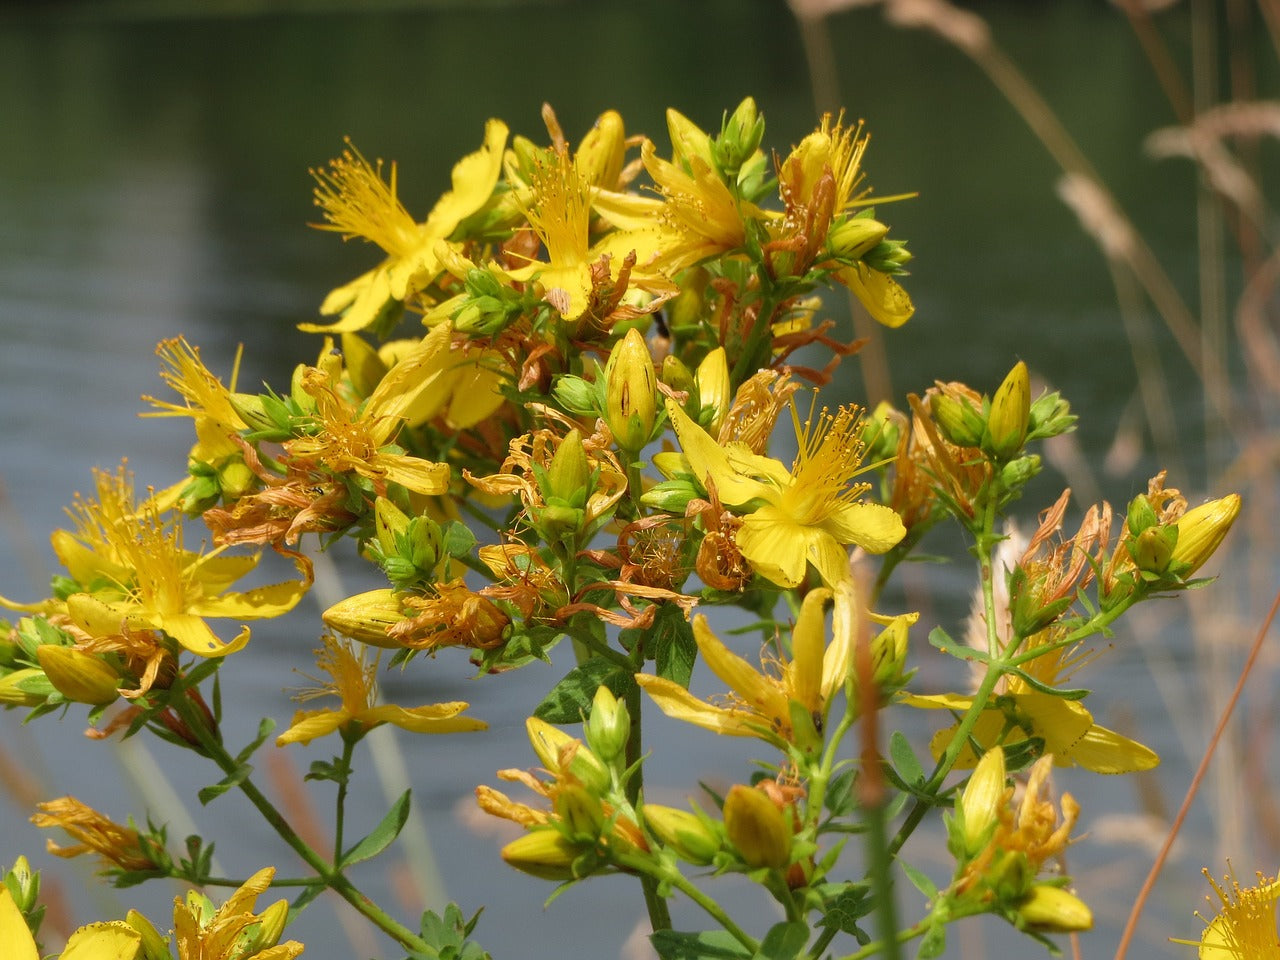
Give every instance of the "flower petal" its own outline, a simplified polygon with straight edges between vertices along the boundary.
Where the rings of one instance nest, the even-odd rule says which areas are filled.
[[[752,477],[744,475],[734,468],[724,448],[686,415],[680,405],[668,398],[666,405],[668,415],[686,458],[694,474],[705,488],[712,482],[722,503],[732,506],[739,506],[753,499],[769,497],[774,489]]]
[[[829,561],[830,557],[822,553],[822,547],[816,543],[823,538],[839,549],[832,538],[817,528],[797,523],[776,507],[766,505],[746,517],[736,534],[736,542],[740,552],[756,571],[773,582],[785,587],[797,587],[804,578],[807,561],[812,554],[815,559]],[[842,561],[847,567],[847,557],[842,553]]]
[[[73,933],[60,956],[60,960],[133,960],[141,947],[141,935],[126,923],[118,920],[91,924],[80,928]]]
[[[201,617],[190,613],[174,614],[157,614],[139,617],[146,624],[163,630],[188,651],[204,657],[221,657],[237,651],[246,645],[251,635],[248,627],[242,627],[239,634],[230,642],[224,643]]]
[[[1075,764],[1097,773],[1110,774],[1127,773],[1151,769],[1159,764],[1159,756],[1148,747],[1108,729],[1095,724],[1078,740],[1071,746],[1067,755]]]
[[[275,739],[277,747],[297,742],[307,744],[315,739],[331,734],[353,718],[342,710],[323,710],[301,711],[296,713],[289,728]]]
[[[487,723],[476,718],[458,715],[468,707],[467,702],[451,702],[410,708],[389,704],[374,707],[361,712],[357,718],[363,723],[389,723],[413,733],[441,734],[459,732],[469,732],[488,729]]]
[[[696,698],[689,691],[679,684],[667,679],[648,674],[636,674],[635,679],[664,713],[678,720],[690,723],[719,734],[735,736],[759,736],[760,732],[745,723],[745,716],[742,712],[717,707]]]
[[[900,542],[907,532],[900,516],[889,507],[882,504],[867,502],[852,502],[844,505],[827,519],[823,526],[841,543],[853,543],[874,554],[884,553]]]
[[[36,945],[24,918],[7,887],[0,885],[0,942],[5,945],[6,955],[12,960],[40,960]]]

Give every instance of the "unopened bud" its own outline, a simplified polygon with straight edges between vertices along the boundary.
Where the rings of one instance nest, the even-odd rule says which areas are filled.
[[[367,397],[371,394],[388,371],[388,367],[373,347],[357,333],[349,332],[341,334],[341,343],[343,359],[347,374],[357,394],[361,397]]]
[[[757,150],[764,135],[764,120],[759,115],[754,98],[746,97],[723,123],[721,132],[714,145],[717,164],[728,178],[735,177],[742,166]]]
[[[1030,414],[1030,389],[1028,367],[1020,360],[1011,370],[996,392],[992,400],[983,445],[984,449],[1000,460],[1007,460],[1016,456],[1021,449],[1026,437]]]
[[[985,847],[997,822],[1000,808],[1004,801],[1006,774],[1005,758],[1002,747],[994,747],[981,756],[964,790],[957,809],[957,830],[952,831],[953,851],[957,857],[971,858]]]
[[[136,910],[130,909],[127,914],[125,922],[140,935],[140,952],[137,956],[137,960],[173,960],[167,946],[167,939],[161,936],[159,932],[151,922],[142,914]]]
[[[237,458],[228,461],[217,469],[217,478],[219,491],[226,501],[231,502],[238,500],[253,488],[257,480],[256,476],[243,459]]]
[[[785,814],[762,791],[740,784],[732,787],[726,796],[723,811],[725,830],[728,838],[746,864],[753,868],[781,869],[789,865],[793,832]]]
[[[391,501],[384,497],[378,497],[374,503],[375,529],[378,546],[384,555],[394,555],[397,551],[397,537],[406,534],[409,524],[409,517]]]
[[[712,142],[708,134],[679,112],[669,108],[666,113],[669,134],[676,162],[688,167],[695,158],[702,160],[711,170],[715,168]]]
[[[284,931],[289,911],[288,900],[282,899],[273,903],[258,915],[258,929],[249,948],[245,950],[244,956],[251,956],[256,952],[269,950],[277,945]]]
[[[716,437],[723,424],[732,403],[730,375],[725,348],[721,346],[709,352],[699,364],[695,376],[698,389],[699,404],[703,410],[710,408],[712,412],[710,418],[704,425],[711,436]]]
[[[1177,569],[1181,575],[1188,576],[1196,571],[1218,549],[1237,516],[1241,506],[1241,498],[1237,493],[1189,509],[1177,522],[1178,536],[1172,554],[1172,561],[1177,564],[1186,564],[1186,569]]]
[[[36,706],[42,704],[55,689],[50,682],[43,670],[36,668],[23,668],[6,674],[0,678],[0,706]],[[44,693],[40,692],[41,687],[47,688]]]
[[[599,116],[592,128],[583,138],[575,154],[576,168],[590,184],[612,190],[617,188],[625,158],[626,140],[623,118],[615,111],[609,110]]]
[[[689,502],[702,496],[701,492],[691,480],[677,479],[662,482],[651,487],[641,496],[641,501],[644,505],[663,512],[679,516],[683,515]]]
[[[931,396],[930,409],[939,431],[945,439],[958,446],[965,447],[976,447],[981,440],[984,426],[980,412],[968,401],[948,394],[939,393]]]
[[[1010,461],[1003,466],[1000,471],[1001,482],[1006,490],[1017,490],[1024,486],[1040,472],[1042,465],[1041,457],[1037,454],[1029,454]]]
[[[711,824],[697,814],[681,809],[654,804],[644,804],[642,811],[645,825],[663,845],[670,848],[682,859],[694,865],[703,866],[710,864],[721,848],[721,839]]]
[[[864,462],[874,463],[895,457],[901,433],[901,416],[888,401],[881,401],[864,420],[861,433],[861,439],[865,449]]]
[[[526,722],[526,729],[533,749],[545,769],[558,775],[563,772],[562,759],[568,757],[568,772],[590,790],[596,793],[601,793],[608,789],[612,781],[610,772],[593,753],[578,740],[558,728],[536,717],[530,717]]]
[[[554,802],[554,810],[561,821],[566,836],[575,840],[593,842],[599,837],[606,819],[600,799],[578,784],[562,784],[557,791]]]
[[[542,829],[527,833],[504,846],[501,852],[502,858],[512,867],[539,878],[557,882],[576,879],[572,866],[579,853],[578,847],[554,829]]]
[[[1020,923],[1037,932],[1066,933],[1088,930],[1093,927],[1093,916],[1089,907],[1075,895],[1062,888],[1045,884],[1039,884],[1033,887],[1029,895],[1017,906],[1017,915]]]
[[[329,607],[322,615],[323,622],[333,630],[343,635],[370,645],[386,648],[396,649],[401,646],[389,633],[389,629],[404,618],[400,602],[390,588],[381,588],[348,597]]]
[[[1174,550],[1174,543],[1178,538],[1178,530],[1176,526],[1165,527],[1153,526],[1142,531],[1134,540],[1130,548],[1135,565],[1145,573],[1160,575],[1168,569]]]
[[[32,871],[30,863],[25,856],[19,855],[10,869],[3,878],[3,886],[8,889],[20,911],[25,914],[30,912],[36,907],[40,884],[40,875]]]
[[[590,470],[580,432],[576,428],[569,431],[557,447],[547,471],[547,487],[545,494],[548,500],[555,499],[568,504],[585,500],[586,490],[590,477]]]
[[[633,327],[613,348],[606,367],[606,419],[620,447],[625,451],[637,452],[648,441],[657,416],[656,385],[652,359],[643,336]]]
[[[827,244],[832,256],[849,261],[856,260],[879,243],[887,235],[888,226],[866,215],[850,217],[831,228],[827,236]]]
[[[1158,517],[1149,499],[1144,493],[1133,499],[1128,506],[1126,520],[1129,532],[1136,536],[1158,523]]]
[[[590,714],[584,726],[586,740],[593,753],[603,761],[609,763],[624,755],[627,741],[630,735],[631,723],[630,714],[606,686],[600,685],[594,695]]]
[[[35,651],[41,668],[55,688],[66,698],[73,701],[97,706],[109,704],[117,699],[119,678],[115,671],[97,657],[74,648],[42,643]]]

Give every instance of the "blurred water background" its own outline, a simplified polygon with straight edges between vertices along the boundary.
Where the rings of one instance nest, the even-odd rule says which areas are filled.
[[[54,562],[46,537],[95,466],[112,468],[124,455],[141,482],[167,486],[184,468],[189,422],[138,419],[140,393],[163,393],[153,352],[158,339],[183,334],[223,376],[244,342],[241,385],[284,384],[294,363],[315,358],[320,339],[297,332],[328,290],[376,262],[375,251],[305,227],[315,216],[307,171],[340,152],[346,135],[367,154],[399,161],[401,198],[421,216],[492,115],[541,141],[540,104],[551,102],[572,140],[608,107],[667,149],[663,109],[671,105],[709,129],[745,95],[754,95],[769,123],[765,143],[783,151],[813,128],[820,107],[844,107],[873,131],[865,166],[878,194],[918,191],[920,198],[879,211],[916,254],[908,283],[919,313],[882,341],[886,361],[870,372],[846,360],[831,395],[860,401],[886,384],[897,402],[943,377],[991,391],[1018,357],[1083,413],[1081,428],[1024,507],[1026,523],[1069,482],[1082,499],[1126,503],[1160,463],[1194,500],[1220,489],[1243,444],[1218,430],[1199,375],[1145,301],[1123,315],[1116,296],[1134,294],[1054,191],[1063,171],[974,60],[933,32],[891,26],[878,6],[836,11],[803,27],[785,3],[760,0],[650,0],[646,3],[290,4],[0,3],[0,484],[0,594],[43,597]],[[544,911],[550,886],[504,868],[496,854],[506,835],[474,825],[472,789],[500,768],[533,766],[521,722],[558,674],[539,666],[492,681],[473,680],[463,657],[446,652],[387,680],[386,696],[404,704],[464,698],[492,729],[476,737],[400,739],[404,769],[369,770],[359,786],[370,826],[407,774],[427,838],[407,865],[375,866],[363,879],[411,922],[421,903],[455,898],[467,913],[488,906],[476,936],[497,958],[616,957],[643,909],[632,880],[617,877],[576,887]],[[1186,598],[1168,602],[1117,640],[1085,677],[1099,720],[1154,745],[1165,761],[1151,776],[1110,778],[1067,772],[1060,781],[1084,803],[1088,837],[1071,853],[1081,895],[1097,909],[1100,930],[1084,941],[1084,957],[1108,956],[1166,817],[1183,794],[1223,690],[1267,604],[1247,590],[1229,588],[1213,614],[1189,615]],[[1130,23],[1107,2],[978,2],[970,5],[1071,133],[1198,317],[1239,295],[1240,260],[1225,253],[1220,285],[1203,301],[1204,208],[1197,221],[1197,168],[1185,159],[1152,159],[1143,141],[1177,119]],[[91,863],[50,861],[40,832],[26,824],[33,800],[72,793],[110,814],[170,820],[175,842],[195,826],[215,841],[223,872],[243,876],[272,861],[287,875],[299,869],[251,810],[230,794],[201,809],[192,796],[215,776],[163,744],[125,750],[84,739],[82,714],[23,727],[16,712],[0,716],[0,768],[4,773],[0,862],[24,852],[47,871],[52,928],[139,907],[164,926],[176,887],[160,882],[116,893],[85,882]],[[1158,890],[1131,957],[1187,956],[1167,936],[1199,937],[1200,867],[1231,855],[1242,878],[1275,865],[1265,763],[1270,729],[1260,721],[1233,740],[1237,761],[1217,771]],[[289,670],[317,643],[317,605],[256,629],[254,642],[223,670],[230,744],[247,742],[263,714],[285,723],[294,709],[283,690],[304,682]],[[721,783],[744,777],[751,746],[683,733],[652,716],[650,792],[677,803],[698,778]],[[1233,32],[1229,3],[1179,4],[1157,22],[1173,60],[1190,62],[1210,12],[1212,78],[1235,83],[1227,68],[1244,43],[1262,96],[1277,89],[1265,31]],[[338,901],[321,900],[295,929],[315,958],[395,955],[389,944],[352,933]],[[892,602],[922,608],[926,623],[959,616],[967,608],[968,567],[921,571]],[[1255,393],[1228,322],[1221,337],[1234,396],[1257,431],[1274,422],[1274,398]],[[258,772],[275,796],[295,791],[308,762],[331,755],[323,742],[311,750],[263,751]],[[979,957],[1001,932],[992,924],[952,940],[949,956]],[[1163,396],[1153,428],[1135,371],[1155,365]],[[925,869],[946,870],[940,829],[915,846]],[[1268,591],[1276,554],[1267,551],[1238,578]],[[338,561],[346,590],[375,585],[365,572]],[[931,683],[948,682],[924,645],[918,659]],[[1190,627],[1210,623],[1207,662]],[[321,822],[332,803],[323,789],[313,794]],[[443,868],[444,887],[433,885],[428,851]],[[903,883],[908,915],[922,904]],[[831,301],[849,333],[848,305]],[[936,552],[960,550],[938,534]]]

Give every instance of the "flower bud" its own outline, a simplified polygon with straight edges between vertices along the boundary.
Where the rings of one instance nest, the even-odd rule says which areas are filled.
[[[691,397],[695,397],[697,389],[693,374],[684,362],[679,359],[675,354],[667,354],[662,361],[659,378],[661,382],[673,390],[680,391],[687,394]]]
[[[575,414],[597,416],[601,413],[594,385],[583,378],[572,375],[562,375],[556,379],[552,389],[552,395],[561,406]]]
[[[1184,576],[1189,576],[1201,567],[1218,548],[1237,517],[1241,506],[1241,498],[1237,493],[1189,509],[1177,522],[1178,535],[1171,559],[1176,565],[1186,564],[1186,570],[1179,568],[1178,572]]]
[[[613,348],[606,367],[606,419],[619,445],[623,450],[634,452],[643,447],[652,433],[657,414],[656,385],[652,359],[643,336],[633,327]]]
[[[1129,532],[1136,536],[1158,523],[1158,517],[1149,499],[1144,493],[1134,498],[1128,505],[1126,520]]]
[[[547,482],[544,494],[549,501],[553,499],[567,503],[584,502],[590,475],[590,470],[580,432],[574,427],[562,440],[556,450],[547,471]]]
[[[703,410],[709,408],[713,411],[710,418],[704,425],[712,437],[717,436],[732,404],[730,375],[725,348],[719,346],[707,354],[698,366],[695,376],[698,389],[699,404]]]
[[[384,497],[378,497],[375,502],[375,529],[377,544],[384,555],[391,556],[397,554],[397,538],[407,532],[410,518],[391,501]]]
[[[669,108],[666,113],[669,134],[672,145],[674,161],[688,168],[694,158],[700,159],[711,169],[715,168],[712,142],[708,134],[679,112]]]
[[[1036,476],[1040,472],[1042,464],[1040,456],[1036,454],[1029,454],[1010,461],[1003,466],[1000,471],[1001,482],[1006,490],[1018,490]]]
[[[554,810],[561,821],[565,835],[571,839],[592,842],[599,838],[606,819],[600,799],[578,784],[563,784],[557,791],[554,802]]]
[[[642,809],[645,826],[665,846],[673,850],[681,859],[698,866],[709,865],[721,848],[721,839],[713,827],[706,819],[686,810],[654,804],[645,804]]]
[[[149,920],[139,912],[131,909],[127,912],[125,922],[140,935],[140,952],[137,956],[137,960],[173,960],[167,946],[167,939],[163,937]]]
[[[1174,550],[1174,542],[1178,537],[1177,527],[1152,526],[1142,531],[1132,542],[1130,546],[1131,554],[1137,568],[1145,573],[1161,575],[1168,569]]]
[[[322,615],[323,622],[333,630],[343,635],[367,644],[385,648],[396,649],[401,646],[388,632],[390,628],[404,618],[400,602],[390,588],[380,588],[346,598],[328,608]]]
[[[592,752],[604,762],[609,763],[624,755],[631,728],[631,717],[624,704],[620,703],[607,686],[601,685],[596,689],[590,714],[584,726],[586,740]]]
[[[626,142],[624,122],[620,114],[610,109],[600,115],[591,129],[583,138],[575,154],[576,168],[590,184],[612,190],[617,188],[625,158]]]
[[[226,501],[231,502],[238,500],[251,490],[257,481],[257,477],[242,458],[235,458],[228,461],[217,468],[217,482],[220,493]]]
[[[1030,414],[1030,389],[1028,368],[1024,362],[1019,361],[1012,369],[996,392],[992,400],[984,438],[983,448],[999,460],[1009,460],[1018,454],[1026,438]]]
[[[42,704],[54,690],[44,671],[37,668],[22,668],[6,674],[0,678],[0,706],[36,706]],[[47,693],[38,692],[41,685],[48,688]]]
[[[109,704],[117,700],[119,676],[106,663],[94,656],[74,648],[42,643],[36,651],[40,665],[51,683],[66,698],[73,701],[98,706]]]
[[[1089,930],[1093,925],[1093,916],[1089,907],[1076,896],[1062,888],[1045,884],[1037,884],[1017,908],[1018,921],[1028,928],[1039,932],[1065,933]]]
[[[995,747],[982,755],[964,790],[957,809],[956,828],[952,837],[953,851],[958,858],[972,858],[985,847],[998,820],[999,811],[1004,801],[1006,774],[1005,759],[1002,747]]]
[[[759,115],[754,99],[747,96],[724,121],[721,132],[714,145],[717,166],[730,178],[736,177],[740,168],[758,149],[765,130],[764,119]]]
[[[612,780],[610,772],[591,751],[578,740],[558,728],[536,717],[530,717],[526,722],[526,728],[533,750],[546,770],[559,775],[564,772],[562,758],[568,757],[568,772],[592,792],[602,793],[610,787]]]
[[[864,446],[864,463],[874,463],[895,457],[901,433],[901,416],[888,401],[881,401],[864,420],[860,438]]]
[[[905,664],[908,646],[909,625],[917,618],[915,614],[894,617],[890,622],[871,642],[871,650],[873,666],[873,681],[879,687],[884,688],[896,685],[901,682],[903,668]]]
[[[983,429],[982,417],[978,410],[968,401],[946,393],[933,394],[930,400],[930,410],[940,432],[945,439],[958,446],[965,447],[976,447],[981,440]]]
[[[1070,412],[1070,404],[1057,392],[1043,394],[1031,404],[1029,422],[1028,438],[1042,439],[1056,436],[1072,431],[1078,418]]]
[[[676,479],[662,482],[651,487],[642,494],[641,503],[654,509],[679,516],[683,515],[689,502],[701,497],[701,492],[691,480],[683,479]]]
[[[725,830],[728,838],[748,867],[780,869],[789,865],[793,832],[785,814],[761,791],[740,784],[732,787],[726,796],[723,811]]]
[[[388,371],[388,367],[373,347],[357,333],[347,332],[341,335],[341,345],[344,363],[347,374],[357,394],[361,397],[368,397]]]
[[[258,914],[258,928],[243,956],[251,956],[257,952],[269,950],[277,945],[284,931],[289,911],[288,900],[282,899],[275,902]]]
[[[832,227],[827,236],[827,244],[832,256],[849,261],[855,261],[875,246],[887,235],[888,226],[868,216],[853,216]]]
[[[512,867],[539,878],[559,882],[576,878],[572,866],[579,852],[578,847],[554,829],[542,829],[527,833],[504,846],[501,852],[502,858]]]
[[[30,912],[36,907],[40,884],[39,874],[32,871],[30,863],[25,856],[19,855],[10,869],[3,878],[3,886],[8,888],[19,910],[25,914]]]

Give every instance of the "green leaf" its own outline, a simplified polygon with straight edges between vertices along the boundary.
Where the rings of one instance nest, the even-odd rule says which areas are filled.
[[[604,684],[620,700],[624,699],[629,689],[635,688],[635,680],[630,672],[614,662],[600,658],[592,658],[569,671],[546,696],[533,712],[535,716],[550,723],[561,724],[580,723],[590,712],[592,701],[599,686]]]
[[[341,866],[346,866],[373,858],[389,846],[396,838],[407,821],[410,810],[411,790],[406,790],[394,803],[378,825],[343,856],[338,860]]]
[[[899,864],[913,885],[922,893],[931,900],[937,896],[938,889],[931,879],[923,872],[904,861],[899,860]]]
[[[691,678],[694,664],[697,658],[697,645],[694,639],[691,625],[680,608],[673,604],[665,604],[660,607],[650,631],[645,654],[654,658],[656,674],[687,688]]]
[[[850,769],[835,776],[829,783],[825,799],[825,806],[833,817],[841,817],[853,812],[855,805],[853,794],[853,786],[856,780],[856,770]]]
[[[891,756],[895,769],[905,782],[909,784],[923,783],[925,779],[925,772],[914,752],[909,741],[901,731],[895,731],[891,734],[889,747]]]
[[[260,722],[257,735],[254,740],[243,749],[236,757],[237,762],[243,764],[263,743],[275,728],[276,724],[275,720],[270,718],[263,718]]]
[[[918,954],[919,960],[929,960],[942,954],[946,945],[945,923],[937,922],[931,926],[922,939]]]
[[[971,661],[988,662],[990,658],[986,653],[964,644],[958,643],[941,627],[935,627],[928,635],[929,643],[945,653],[962,660]]]
[[[1065,688],[1057,688],[1047,684],[1021,669],[1012,667],[1008,672],[1014,674],[1038,692],[1072,701],[1083,700],[1091,691],[1087,689]]]
[[[806,924],[796,922],[782,922],[775,925],[768,931],[755,956],[756,960],[794,960],[802,955],[810,937],[810,931]]]
[[[695,933],[689,933],[671,930],[653,932],[650,941],[661,960],[699,960],[706,957],[715,960],[748,960],[752,955],[739,942],[726,932],[717,930]]]
[[[253,769],[252,765],[241,763],[219,782],[201,789],[197,795],[201,805],[206,805],[218,797],[247,780]]]

